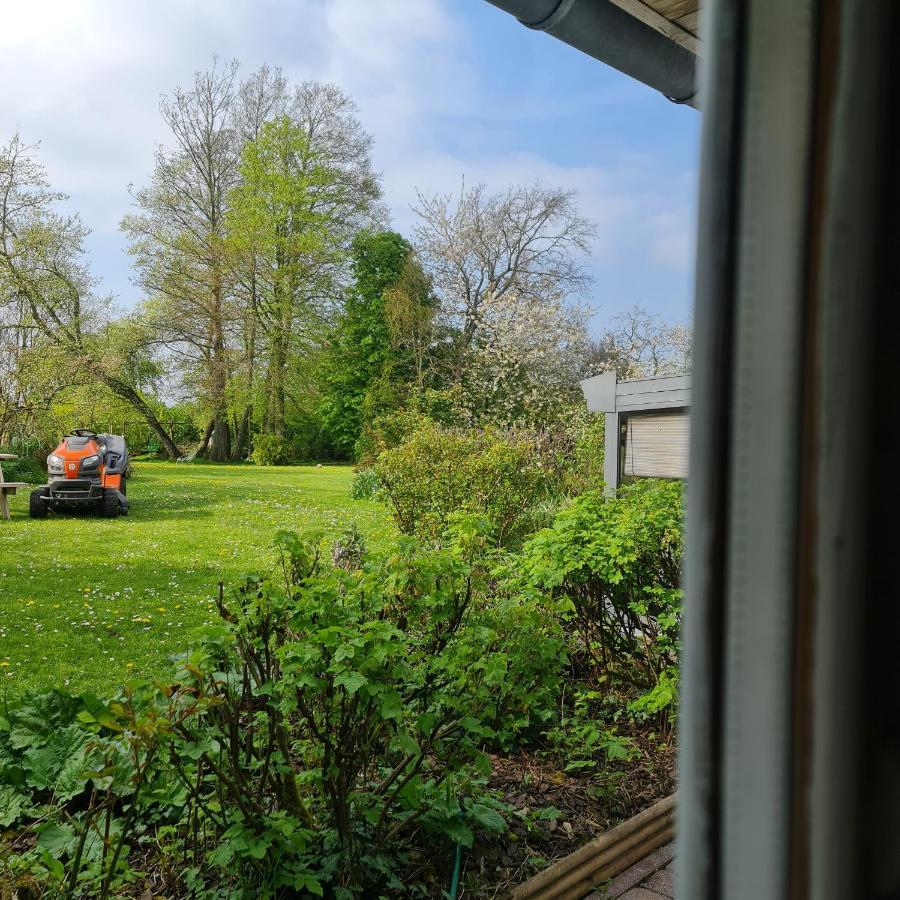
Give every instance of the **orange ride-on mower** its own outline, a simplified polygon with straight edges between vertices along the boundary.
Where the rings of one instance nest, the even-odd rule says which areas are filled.
[[[97,433],[84,429],[74,429],[47,458],[48,484],[32,492],[30,499],[30,517],[45,518],[49,510],[60,511],[67,509],[94,509],[109,519],[128,514],[129,505],[126,495],[126,473],[128,465],[128,455],[124,436]]]

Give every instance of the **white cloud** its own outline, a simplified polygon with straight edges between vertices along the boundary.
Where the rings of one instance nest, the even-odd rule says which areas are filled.
[[[693,266],[694,244],[693,217],[684,209],[677,212],[664,212],[656,214],[650,222],[655,234],[652,244],[652,259],[663,266],[678,270],[684,270]]]
[[[0,139],[18,127],[26,140],[42,139],[41,157],[55,186],[72,194],[72,203],[96,234],[91,245],[96,270],[106,288],[136,300],[128,281],[128,260],[116,225],[131,203],[126,185],[144,182],[152,169],[154,146],[168,139],[158,113],[159,96],[189,82],[193,71],[208,64],[212,54],[241,60],[247,73],[263,62],[281,66],[289,77],[335,81],[356,98],[363,123],[375,138],[375,163],[384,173],[386,197],[399,230],[410,231],[415,190],[456,191],[462,178],[498,189],[513,181],[540,180],[578,189],[582,212],[599,223],[593,266],[600,275],[630,257],[664,269],[686,271],[691,255],[692,178],[661,171],[658,155],[621,152],[602,165],[562,164],[528,149],[510,153],[493,146],[492,128],[541,129],[561,109],[514,98],[505,104],[488,87],[465,20],[451,0],[265,0],[248,4],[235,0],[35,0],[5,4],[0,52]],[[446,123],[458,121],[463,138],[446,146]],[[580,100],[562,97],[563,107]]]

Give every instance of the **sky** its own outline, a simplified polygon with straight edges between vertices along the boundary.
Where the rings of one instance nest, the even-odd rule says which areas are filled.
[[[281,68],[289,78],[336,82],[357,101],[361,122],[374,138],[374,166],[380,171],[394,229],[410,234],[417,188],[427,194],[458,191],[460,184],[484,183],[492,190],[536,180],[577,190],[579,211],[597,224],[597,236],[586,266],[593,279],[585,300],[594,311],[592,330],[599,333],[615,315],[636,304],[673,322],[690,318],[693,286],[693,242],[698,162],[699,115],[692,109],[673,104],[654,91],[546,35],[530,30],[482,0],[77,0],[33,0],[5,5],[0,41],[0,141],[18,130],[27,142],[41,141],[39,155],[55,188],[70,195],[69,205],[92,231],[88,244],[91,266],[103,292],[114,295],[124,309],[140,301],[119,222],[131,209],[129,186],[148,182],[156,146],[170,142],[159,114],[159,97],[191,82],[194,71],[207,67],[213,55],[239,60],[245,75],[264,62]]]

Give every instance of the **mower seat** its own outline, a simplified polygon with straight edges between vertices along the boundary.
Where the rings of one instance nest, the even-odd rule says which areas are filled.
[[[105,466],[107,473],[124,475],[128,465],[128,454],[124,437],[120,435],[99,434],[96,439],[98,443],[106,448],[105,455]]]

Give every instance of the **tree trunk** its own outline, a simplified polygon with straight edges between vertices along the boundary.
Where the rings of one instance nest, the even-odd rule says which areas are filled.
[[[284,438],[285,428],[285,380],[286,358],[285,335],[281,329],[277,329],[272,337],[272,348],[270,360],[267,397],[266,431]]]
[[[252,412],[250,405],[245,409],[240,421],[235,430],[235,439],[232,445],[231,456],[231,461],[239,461],[244,458],[244,453],[247,443]]]
[[[208,458],[214,462],[224,462],[228,460],[231,449],[231,437],[229,424],[226,418],[221,415],[217,415],[213,421],[213,429]]]
[[[251,275],[250,286],[250,314],[246,332],[245,345],[245,370],[247,401],[243,415],[236,429],[235,441],[232,450],[232,461],[240,461],[249,449],[250,430],[253,419],[256,360],[256,332],[259,316],[256,273],[254,269]]]
[[[214,420],[210,420],[207,426],[202,439],[195,455],[200,458],[204,459],[208,457],[210,440],[212,436],[214,425]]]
[[[214,424],[208,459],[217,462],[224,462],[228,460],[231,447],[231,437],[227,414],[226,386],[227,382],[227,368],[225,338],[220,319],[221,297],[221,288],[217,283],[216,290],[216,317],[213,324],[212,356],[211,361],[211,393],[215,411],[213,417]]]
[[[107,386],[111,391],[134,407],[142,416],[159,439],[163,446],[167,457],[171,460],[176,460],[181,455],[178,447],[171,436],[150,407],[137,392],[136,390],[126,383],[95,368],[94,373],[98,380]]]

